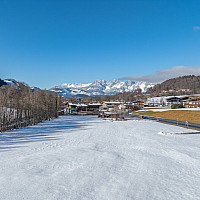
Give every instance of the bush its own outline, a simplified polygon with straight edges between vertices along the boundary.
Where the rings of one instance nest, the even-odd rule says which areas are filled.
[[[184,108],[183,104],[172,104],[171,109],[175,109]]]
[[[135,106],[131,109],[134,111],[140,110],[140,108],[136,106]]]

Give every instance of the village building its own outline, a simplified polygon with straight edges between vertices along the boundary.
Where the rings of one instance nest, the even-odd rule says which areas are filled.
[[[90,102],[86,104],[88,105],[87,109],[87,114],[97,115],[96,114],[98,115],[99,113],[99,108],[103,105],[99,102]]]
[[[185,105],[189,100],[189,97],[187,96],[160,96],[162,97],[158,97],[148,98],[146,102],[145,103],[145,107],[162,107],[166,106],[169,107],[174,104],[183,104],[184,107]]]
[[[124,114],[121,112],[111,111],[107,111],[105,112],[101,112],[98,117],[102,118],[103,119],[119,120],[121,121],[124,120]]]
[[[184,106],[187,108],[199,108],[200,106],[200,98],[198,97],[194,98],[196,97],[192,98],[190,98],[188,102],[186,102]]]
[[[177,97],[169,97],[171,98],[167,98],[166,101],[166,106],[171,106],[173,104],[180,104],[181,103],[181,99]]]
[[[113,102],[115,101],[111,102],[105,101],[106,102],[102,102],[102,106],[100,108],[100,112],[99,117],[103,118],[104,119],[122,120],[124,120],[125,116],[127,116],[130,110],[131,111],[132,111],[135,105],[134,106],[133,102],[117,102],[119,101]],[[140,100],[140,107],[142,103]]]
[[[119,110],[119,106],[123,103],[119,102],[112,102],[104,101],[106,102],[102,102],[102,106],[100,108],[100,112],[111,111],[118,111]]]
[[[142,105],[145,103],[141,101],[138,101],[138,103],[135,102],[135,105],[134,104],[133,102],[117,102],[119,101],[113,102],[109,102],[105,101],[107,102],[102,102],[102,106],[101,109],[104,109],[112,111],[115,110],[115,111],[118,110],[128,111],[129,110],[133,110],[134,106],[135,106],[139,104],[142,108]]]
[[[66,103],[65,105],[66,109],[65,107],[65,113],[72,114],[77,114],[79,112],[87,111],[87,107],[88,107],[86,104],[82,103]]]
[[[168,92],[176,92],[176,89],[169,89]]]
[[[133,101],[132,105],[135,107],[140,108],[144,108],[144,101],[136,100],[138,101]]]
[[[99,107],[101,106],[101,103],[97,102],[91,102],[87,103],[66,103],[65,106],[65,113],[68,114],[96,114],[98,115],[99,111]]]
[[[121,104],[118,106],[119,110],[124,111],[126,110],[127,106],[128,105],[121,103],[123,104]]]
[[[115,101],[117,102],[112,102],[104,101],[103,103],[102,101],[102,106],[107,107],[113,107],[118,106],[123,103],[125,102],[121,102]]]
[[[144,104],[144,107],[159,107],[163,105],[163,101],[165,103],[164,99],[160,97],[155,97],[151,98],[148,98]]]
[[[101,105],[100,110],[99,117],[101,117],[103,119],[108,119],[117,120],[121,119],[120,120],[124,119],[123,114],[124,110],[125,112],[126,106],[124,102],[111,102],[105,101],[107,102],[102,102],[102,107]]]
[[[126,102],[124,105],[127,107],[125,109],[129,111],[133,110],[134,106],[135,105],[131,102]]]
[[[181,92],[190,92],[192,90],[188,89],[179,89],[178,92],[180,91]]]
[[[162,89],[161,93],[167,93],[169,91],[163,90]]]

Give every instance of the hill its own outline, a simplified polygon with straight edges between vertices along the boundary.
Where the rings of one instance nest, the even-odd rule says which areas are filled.
[[[160,92],[180,91],[184,92],[185,91],[190,91],[190,93],[200,93],[200,76],[190,75],[188,76],[184,76],[170,79],[165,81],[160,84],[158,84],[152,87],[147,89],[147,93],[162,93]]]

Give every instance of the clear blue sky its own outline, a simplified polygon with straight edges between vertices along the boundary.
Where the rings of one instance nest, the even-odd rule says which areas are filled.
[[[200,0],[27,0],[0,0],[0,78],[14,78],[18,80],[26,82],[32,86],[38,86],[42,88],[48,88],[66,82],[79,82],[84,83],[91,82],[97,79],[111,80],[115,78],[150,74],[160,70],[171,68],[175,66],[182,65],[191,67],[200,66]]]

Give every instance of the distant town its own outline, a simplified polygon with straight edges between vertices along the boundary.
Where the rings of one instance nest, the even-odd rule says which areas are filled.
[[[84,90],[95,91],[101,91],[102,84],[109,86],[109,90],[113,92],[115,88],[123,91],[126,89],[135,88],[130,92],[120,92],[109,95],[97,95],[95,96],[81,95],[66,96],[66,88],[75,87],[83,88],[82,86],[75,84],[70,85],[64,84],[65,92],[63,93],[60,88],[45,90],[35,87],[29,87],[27,84],[19,82],[13,79],[0,80],[0,99],[1,105],[0,110],[3,117],[1,119],[1,132],[18,128],[37,124],[37,123],[56,118],[60,115],[97,115],[99,118],[113,120],[125,120],[129,117],[136,114],[141,115],[138,111],[146,111],[150,110],[157,111],[160,109],[168,110],[187,109],[200,109],[200,90],[199,92],[200,77],[191,75],[168,80],[154,86],[145,84],[143,82],[137,83],[131,81],[123,83],[123,82],[116,80],[111,82],[101,81],[96,81],[91,84],[85,86]],[[187,120],[185,121],[195,122],[197,121],[182,117],[180,121]],[[143,113],[143,115],[149,115],[149,113]],[[170,114],[167,118],[172,119]],[[199,113],[197,112],[192,114],[195,115]]]

